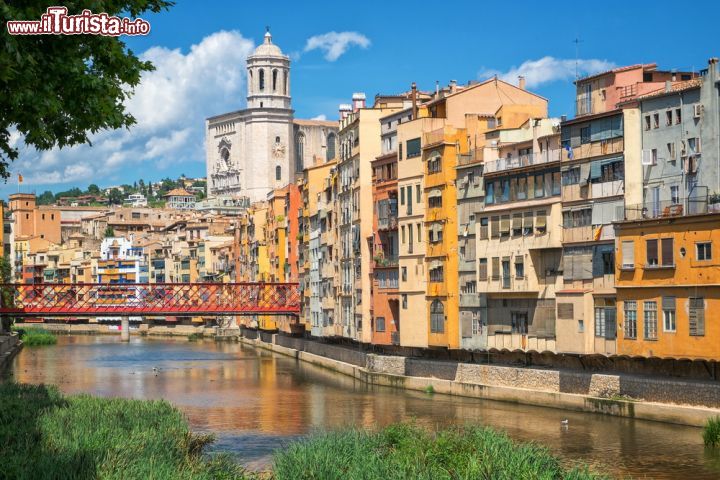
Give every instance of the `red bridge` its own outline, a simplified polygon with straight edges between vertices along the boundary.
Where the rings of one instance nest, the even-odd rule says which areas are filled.
[[[301,299],[298,283],[161,283],[149,284],[123,283],[107,284],[0,284],[0,315],[19,317],[60,316],[129,316],[148,315],[152,316],[217,315],[300,315]]]

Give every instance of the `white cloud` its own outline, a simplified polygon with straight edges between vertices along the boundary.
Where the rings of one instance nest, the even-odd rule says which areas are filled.
[[[312,120],[325,121],[327,120],[327,116],[325,114],[321,114],[312,118]]]
[[[11,165],[12,171],[22,173],[27,184],[92,183],[104,184],[131,169],[139,176],[150,168],[162,169],[183,162],[204,162],[204,118],[215,114],[242,108],[245,102],[245,58],[253,50],[253,42],[236,31],[219,31],[206,37],[187,52],[159,47],[152,47],[139,56],[144,60],[150,60],[157,69],[144,74],[132,97],[126,101],[127,110],[136,117],[137,123],[129,129],[99,132],[90,137],[92,144],[39,152],[21,145],[20,158]]]
[[[332,62],[335,61],[347,51],[351,46],[356,45],[364,49],[368,48],[371,42],[366,36],[360,33],[347,31],[345,32],[337,32],[333,31],[327,33],[313,36],[308,38],[304,51],[306,52],[318,49],[323,50],[325,59]]]
[[[576,71],[576,59],[560,59],[547,56],[536,60],[527,60],[518,66],[514,66],[506,72],[492,69],[482,69],[478,74],[479,78],[484,79],[496,75],[501,79],[513,84],[517,82],[518,76],[524,76],[526,80],[526,87],[533,88],[548,83],[561,80],[569,80],[574,78]],[[577,64],[577,74],[582,75],[588,75],[615,68],[615,64],[606,60],[592,59],[578,59]]]

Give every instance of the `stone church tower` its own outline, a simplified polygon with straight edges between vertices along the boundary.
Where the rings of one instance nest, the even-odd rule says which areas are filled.
[[[248,197],[251,202],[265,199],[270,190],[282,187],[293,181],[298,170],[313,164],[313,158],[326,158],[330,150],[334,156],[337,133],[337,123],[321,121],[297,121],[303,125],[303,130],[310,128],[311,132],[299,132],[293,117],[290,92],[290,60],[272,40],[269,30],[264,36],[264,40],[247,59],[247,109],[215,116],[206,120],[207,196]],[[307,134],[318,138],[310,151],[305,151],[308,147]],[[299,146],[300,159],[294,147]]]

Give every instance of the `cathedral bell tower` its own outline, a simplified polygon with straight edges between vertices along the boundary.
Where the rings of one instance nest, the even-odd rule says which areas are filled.
[[[290,60],[288,56],[283,54],[280,48],[272,42],[272,36],[268,28],[264,36],[264,42],[256,48],[252,55],[247,57],[247,74],[248,88],[247,109],[270,108],[291,109],[290,86],[289,82]]]

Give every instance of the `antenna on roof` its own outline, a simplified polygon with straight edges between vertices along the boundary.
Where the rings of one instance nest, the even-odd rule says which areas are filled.
[[[579,62],[579,44],[582,42],[579,37],[576,37],[573,41],[574,44],[575,42],[575,50],[576,55],[575,64],[575,79],[578,80],[579,76],[578,66]]]

